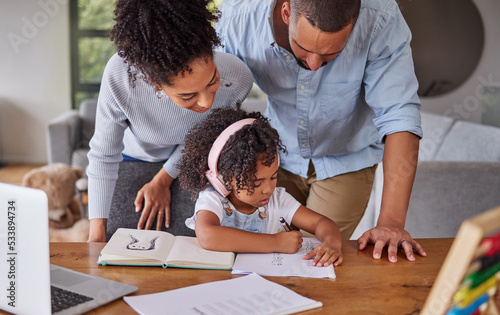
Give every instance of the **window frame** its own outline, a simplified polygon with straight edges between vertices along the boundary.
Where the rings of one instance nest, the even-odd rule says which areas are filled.
[[[78,45],[81,38],[90,37],[109,38],[109,30],[83,30],[79,29],[79,17],[78,0],[70,0],[70,4],[69,8],[70,12],[70,54],[71,86],[71,101],[73,110],[79,107],[77,103],[76,96],[78,92],[85,92],[98,93],[100,89],[101,83],[84,83],[80,82],[80,70],[79,49]]]

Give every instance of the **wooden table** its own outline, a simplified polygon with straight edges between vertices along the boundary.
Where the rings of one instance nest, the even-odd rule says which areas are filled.
[[[369,246],[365,251],[358,251],[356,241],[345,241],[343,245],[344,261],[342,265],[335,268],[337,279],[320,279],[289,277],[264,277],[270,280],[279,283],[304,296],[323,302],[323,307],[302,313],[305,314],[418,314],[422,307],[450,247],[454,239],[420,239],[420,243],[428,253],[427,257],[416,256],[416,262],[407,262],[401,249],[398,255],[398,263],[389,263],[386,250],[382,259],[378,260],[372,259],[373,246]],[[139,286],[138,295],[160,292],[213,281],[229,279],[240,276],[231,275],[230,271],[181,269],[177,268],[109,266],[99,266],[96,262],[100,251],[105,243],[51,243],[51,263],[86,273]],[[121,299],[97,309],[93,314],[137,314]]]

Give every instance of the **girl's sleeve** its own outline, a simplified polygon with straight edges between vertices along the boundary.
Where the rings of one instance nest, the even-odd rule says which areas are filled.
[[[223,207],[222,202],[218,193],[210,189],[201,192],[200,193],[197,200],[195,204],[195,211],[192,217],[186,219],[185,223],[187,227],[194,230],[198,211],[203,210],[207,210],[213,212],[219,218],[219,222],[222,222],[223,218]]]
[[[291,195],[282,187],[277,187],[274,194],[277,194],[278,208],[280,212],[280,216],[282,216],[288,223],[292,222],[293,217],[301,204]]]

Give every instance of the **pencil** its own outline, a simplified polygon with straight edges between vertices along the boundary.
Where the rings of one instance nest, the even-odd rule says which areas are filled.
[[[290,232],[292,230],[288,223],[286,221],[283,217],[280,217],[279,220],[286,232]]]

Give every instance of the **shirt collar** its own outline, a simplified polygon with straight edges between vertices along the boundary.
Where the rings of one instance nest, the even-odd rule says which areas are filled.
[[[267,11],[267,17],[268,23],[267,25],[268,29],[266,33],[268,38],[266,40],[269,44],[271,46],[278,47],[277,43],[276,42],[274,34],[273,21],[273,12],[275,7],[277,3],[277,0],[273,0],[269,2],[269,5]]]

